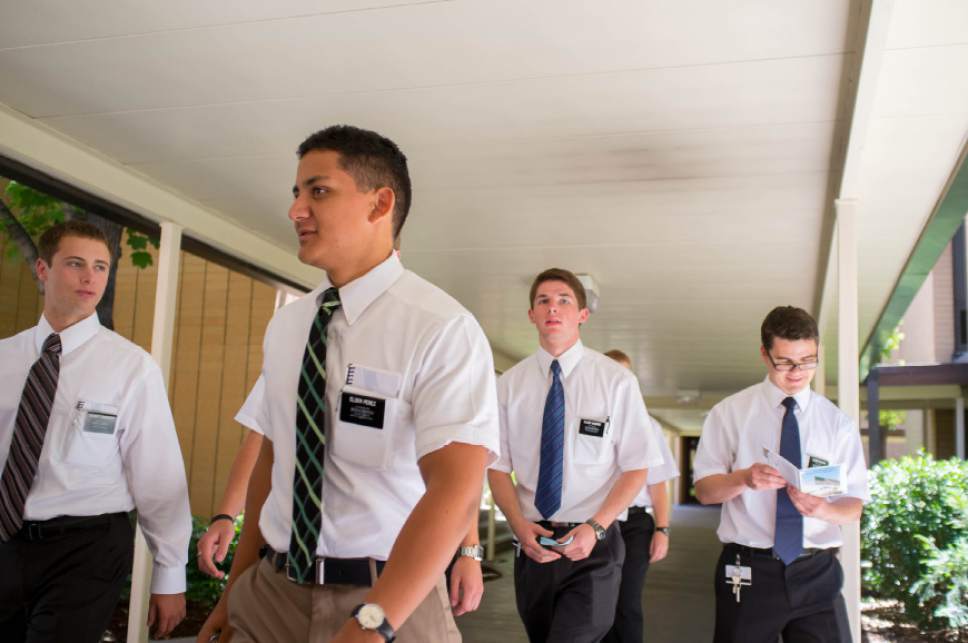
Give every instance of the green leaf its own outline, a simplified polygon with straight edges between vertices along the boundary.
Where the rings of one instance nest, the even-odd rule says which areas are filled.
[[[152,256],[149,252],[141,250],[136,250],[131,253],[130,258],[134,266],[140,269],[146,268],[152,265],[153,261]]]

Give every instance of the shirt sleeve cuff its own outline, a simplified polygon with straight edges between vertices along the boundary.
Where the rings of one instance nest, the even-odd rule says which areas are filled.
[[[712,467],[699,469],[699,468],[694,469],[693,474],[693,480],[694,482],[713,475],[726,474],[730,473],[730,471],[723,467],[718,468]]]
[[[186,571],[184,566],[178,567],[166,567],[154,563],[151,585],[151,594],[179,594],[186,592]]]
[[[254,418],[246,413],[240,411],[234,418],[236,422],[249,429],[261,435],[265,435],[265,432],[261,428]]]
[[[486,425],[481,427],[471,426],[444,426],[419,432],[417,437],[416,452],[418,460],[428,454],[444,447],[453,442],[458,442],[478,446],[482,446],[488,449],[487,467],[494,465],[499,459],[498,433],[496,429],[492,431]]]

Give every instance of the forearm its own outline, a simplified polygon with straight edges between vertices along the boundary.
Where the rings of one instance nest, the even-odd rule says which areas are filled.
[[[645,483],[647,475],[647,469],[624,471],[613,486],[602,505],[592,518],[603,527],[607,528],[622,512],[626,510]]]
[[[525,519],[521,510],[514,485],[510,474],[492,469],[488,471],[488,483],[495,503],[501,511],[514,531],[514,526]]]
[[[478,507],[487,457],[486,448],[460,443],[453,443],[423,458],[420,463],[427,487],[426,492],[414,508],[399,534],[390,553],[387,563],[377,582],[366,597],[366,601],[380,604],[393,628],[398,629],[418,606],[441,578],[460,542],[468,533],[468,526]]]
[[[670,523],[670,506],[668,490],[666,481],[648,486],[649,495],[652,502],[653,516],[656,526],[664,527],[668,527]]]
[[[226,487],[221,500],[216,509],[215,513],[237,516],[245,506],[248,484],[256,461],[259,455],[262,442],[262,435],[251,430],[247,430],[231,468]]]
[[[259,527],[261,509],[271,489],[271,473],[273,460],[272,441],[263,438],[256,462],[252,470],[247,489],[245,505],[245,519],[233,560],[228,583],[225,590],[226,594],[240,574],[258,560],[259,551],[265,542]]]
[[[832,524],[841,525],[853,522],[859,520],[863,509],[863,502],[857,498],[843,498],[833,501],[827,502],[820,518]]]
[[[748,488],[745,482],[742,471],[734,471],[727,474],[716,474],[700,479],[695,485],[697,497],[702,504],[717,504],[726,502],[738,496]]]

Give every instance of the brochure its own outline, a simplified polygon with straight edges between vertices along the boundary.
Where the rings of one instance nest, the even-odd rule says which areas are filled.
[[[787,459],[775,452],[764,447],[763,451],[766,458],[766,464],[776,469],[787,482],[802,492],[821,497],[839,495],[846,492],[846,481],[843,475],[843,466],[839,464],[813,467],[801,469]]]

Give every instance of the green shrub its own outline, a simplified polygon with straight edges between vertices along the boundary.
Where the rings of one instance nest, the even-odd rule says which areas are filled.
[[[968,463],[956,459],[938,461],[922,452],[915,456],[881,462],[871,470],[870,485],[872,500],[865,508],[861,525],[864,588],[867,593],[900,601],[908,618],[924,629],[965,626],[968,607],[968,514]]]
[[[220,597],[225,587],[234,554],[243,523],[243,519],[241,515],[235,519],[235,536],[224,561],[218,566],[226,572],[226,576],[222,579],[213,578],[200,571],[197,564],[197,547],[198,541],[205,533],[208,527],[208,521],[198,516],[193,516],[193,527],[189,550],[190,557],[187,566],[187,584],[186,599],[200,604],[209,608],[213,607]]]

